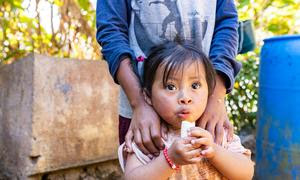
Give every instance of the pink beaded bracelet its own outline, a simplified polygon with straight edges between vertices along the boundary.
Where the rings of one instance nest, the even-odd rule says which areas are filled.
[[[169,157],[168,154],[168,150],[166,147],[163,151],[163,153],[165,157],[166,161],[167,161],[171,168],[178,171],[180,168],[179,166],[178,166],[174,163],[173,162]]]

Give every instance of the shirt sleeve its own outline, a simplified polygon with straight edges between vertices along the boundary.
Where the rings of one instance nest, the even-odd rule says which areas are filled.
[[[139,161],[144,165],[146,165],[146,164],[150,163],[151,159],[147,156],[140,150],[139,149],[137,145],[133,142],[132,144],[132,148],[133,152]],[[124,149],[125,143],[124,143],[120,145],[118,149],[118,157],[120,166],[123,172],[125,171],[126,161],[128,153],[124,151]]]
[[[96,25],[97,29],[96,36],[98,42],[102,48],[102,53],[104,58],[108,63],[110,72],[115,82],[117,82],[116,73],[121,61],[121,57],[127,56],[132,59],[135,59],[133,50],[129,47],[129,39],[128,35],[130,18],[131,8],[128,0],[98,0],[96,10]]]
[[[216,20],[215,25],[214,33],[211,45],[209,56],[212,61],[212,63],[218,74],[222,76],[225,81],[226,88],[228,94],[232,90],[235,79],[235,77],[239,72],[241,67],[241,63],[237,62],[235,58],[237,54],[238,42],[238,17],[236,8],[233,0],[217,0]]]
[[[127,156],[127,151],[126,153],[124,149],[125,143],[121,144],[118,148],[118,156],[119,164],[123,172],[125,171],[125,168]]]
[[[227,142],[227,144],[225,146],[226,149],[232,152],[236,153],[240,153],[245,155],[250,158],[251,158],[251,151],[248,149],[244,148],[239,137],[236,134],[235,136],[234,134],[233,139],[231,142]]]

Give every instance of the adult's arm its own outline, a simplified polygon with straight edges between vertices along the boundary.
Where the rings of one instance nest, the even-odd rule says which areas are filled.
[[[159,153],[159,148],[163,148],[163,143],[161,139],[160,128],[160,121],[158,116],[151,106],[146,103],[143,96],[139,81],[131,65],[131,60],[135,58],[132,50],[129,45],[128,33],[129,29],[130,15],[131,10],[130,5],[130,0],[98,0],[97,3],[96,15],[97,23],[97,40],[102,47],[102,53],[105,59],[108,63],[110,72],[115,81],[121,85],[127,96],[133,111],[132,119],[130,127],[126,136],[126,144],[130,151],[133,137],[135,142],[145,154],[152,153]]]
[[[127,57],[134,59],[134,53],[129,45],[129,37],[128,37],[130,17],[131,8],[128,0],[98,0],[96,10],[96,24],[97,28],[96,37],[98,42],[102,48],[102,53],[109,66],[109,70],[115,82],[118,82],[116,75],[118,69],[122,58]]]
[[[222,140],[224,132],[224,125],[228,130],[228,135],[229,139],[232,139],[233,133],[233,127],[228,118],[227,114],[224,100],[227,92],[228,93],[231,91],[233,86],[235,77],[238,73],[242,65],[236,61],[235,57],[237,53],[238,43],[238,17],[236,8],[233,0],[217,0],[216,18],[214,32],[209,55],[214,67],[217,71],[216,86],[211,96],[209,97],[207,106],[203,114],[199,120],[198,123],[199,126],[206,129],[213,134],[217,143],[220,144]]]
[[[213,38],[211,45],[210,52],[209,56],[212,62],[214,67],[219,75],[223,78],[225,85],[226,91],[227,93],[231,92],[235,80],[235,76],[237,75],[241,68],[241,64],[235,60],[237,54],[238,44],[238,16],[235,4],[234,5],[234,0],[217,0],[217,5],[215,26]]]

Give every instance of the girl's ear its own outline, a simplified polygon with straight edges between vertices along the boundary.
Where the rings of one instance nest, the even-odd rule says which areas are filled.
[[[150,96],[149,98],[149,93],[144,87],[143,92],[144,100],[148,103],[146,104],[152,105],[152,102]]]

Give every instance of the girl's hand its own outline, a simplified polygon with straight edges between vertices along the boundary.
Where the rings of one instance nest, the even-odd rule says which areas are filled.
[[[142,152],[146,155],[152,154],[153,155],[159,155],[159,149],[163,150],[164,146],[164,145],[161,139],[161,130],[160,121],[159,117],[152,107],[145,102],[140,104],[140,105],[133,109],[133,114],[130,126],[125,138],[125,142],[127,149],[128,152],[132,152],[132,146],[131,148],[132,141],[134,141]]]
[[[192,138],[188,138],[190,137],[182,139],[180,138],[174,141],[170,148],[168,150],[168,155],[171,160],[177,165],[184,165],[196,163],[201,161],[201,154],[200,156],[201,151],[199,148],[195,149],[191,143]]]
[[[217,146],[214,142],[214,140],[210,132],[206,131],[206,130],[199,127],[194,127],[190,129],[188,133],[190,137],[194,137],[196,139],[192,139],[191,142],[193,148],[200,149],[201,153],[199,154],[203,157],[208,158],[212,158],[215,156],[216,150],[216,146]]]

